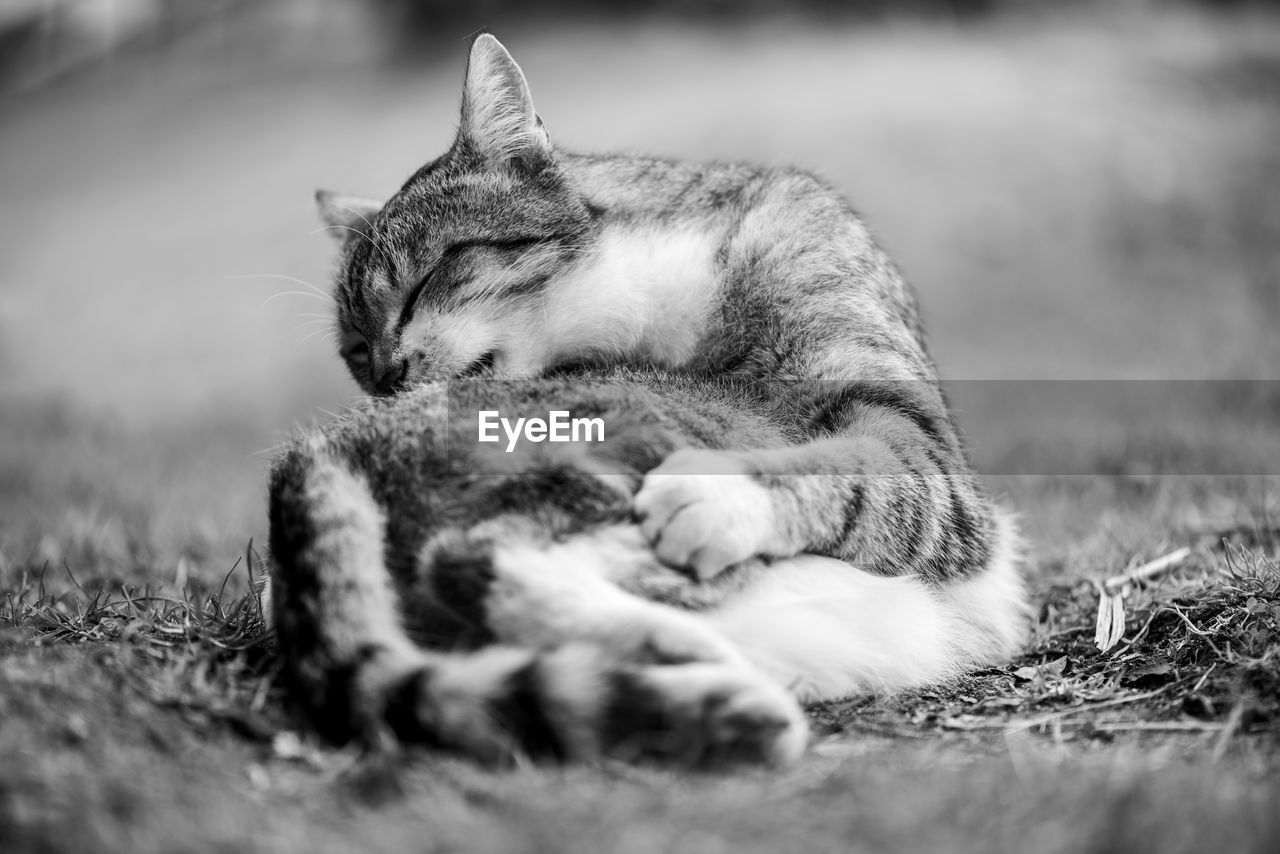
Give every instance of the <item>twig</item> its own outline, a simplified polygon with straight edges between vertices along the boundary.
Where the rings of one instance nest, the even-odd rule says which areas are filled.
[[[1192,689],[1191,693],[1198,693],[1214,670],[1216,669],[1218,662],[1214,661],[1199,679]]]
[[[1142,627],[1133,638],[1126,645],[1124,649],[1117,652],[1116,657],[1118,658],[1133,648],[1138,642],[1144,638],[1159,612],[1153,609]]]
[[[1224,729],[1225,724],[1209,722],[1193,721],[1120,721],[1118,722],[1094,722],[1093,727],[1100,731],[1142,731],[1165,732],[1216,732]],[[1090,722],[1078,722],[1083,725]]]
[[[1181,565],[1191,553],[1191,548],[1183,547],[1132,570],[1106,579],[1103,583],[1104,588],[1110,593],[1121,592],[1125,586],[1142,581],[1148,581]]]
[[[1243,700],[1238,700],[1232,709],[1222,727],[1221,732],[1215,743],[1211,758],[1211,763],[1216,764],[1221,760],[1229,746],[1233,736],[1239,729],[1243,719],[1245,705]]]
[[[1005,726],[1007,730],[1015,732],[1040,726],[1080,713],[1095,711],[1101,709],[1140,701],[1153,698],[1166,692],[1180,683],[1174,682],[1155,690],[1141,694],[1118,698],[1087,705],[1080,706],[1018,722],[1007,722]]]
[[[1213,632],[1205,631],[1197,628],[1185,614],[1175,605],[1169,605],[1160,610],[1164,612],[1169,612],[1173,613],[1180,618],[1191,633],[1202,638],[1204,643],[1210,647],[1219,658],[1225,658],[1230,664],[1232,661],[1228,647],[1228,651],[1225,655],[1209,638],[1213,636]]]

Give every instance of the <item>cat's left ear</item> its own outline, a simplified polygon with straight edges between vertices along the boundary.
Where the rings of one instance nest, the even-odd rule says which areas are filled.
[[[359,235],[368,235],[372,229],[372,221],[382,207],[382,203],[374,200],[339,194],[319,189],[315,194],[315,198],[319,215],[326,228],[339,242],[344,243]]]
[[[464,87],[460,136],[478,153],[495,160],[521,160],[525,162],[535,162],[551,153],[550,141],[534,109],[530,91],[522,71],[502,44],[492,35],[482,34],[474,42],[471,49]]]

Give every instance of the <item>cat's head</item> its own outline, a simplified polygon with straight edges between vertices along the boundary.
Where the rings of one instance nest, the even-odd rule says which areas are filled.
[[[523,73],[503,46],[491,35],[482,35],[472,44],[465,80],[459,131],[450,150],[421,169],[386,203],[322,192],[316,193],[321,217],[343,243],[335,291],[342,355],[358,383],[369,393],[388,394],[420,380],[461,376],[492,368],[498,376],[526,376],[547,368],[546,342],[540,338],[547,283],[581,251],[593,228],[591,212],[567,179],[534,108]]]

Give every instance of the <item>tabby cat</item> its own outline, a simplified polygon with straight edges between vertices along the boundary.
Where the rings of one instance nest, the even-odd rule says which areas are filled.
[[[928,682],[1009,655],[1021,642],[1025,610],[1013,525],[982,493],[970,469],[926,347],[913,294],[841,196],[798,170],[565,153],[552,147],[519,68],[497,40],[484,34],[473,43],[463,92],[461,125],[451,149],[422,168],[385,204],[320,192],[321,216],[344,238],[335,293],[342,357],[367,393],[393,398],[360,416],[358,433],[384,437],[358,453],[321,435],[301,440],[277,472],[272,492],[273,554],[281,590],[311,590],[319,599],[281,594],[275,606],[287,663],[317,720],[403,722],[399,691],[408,683],[419,710],[408,730],[441,736],[437,692],[467,692],[504,706],[497,720],[545,706],[531,699],[564,689],[603,702],[609,691],[511,673],[542,672],[561,647],[577,662],[579,640],[610,647],[588,616],[591,596],[505,596],[513,625],[550,620],[553,637],[497,628],[488,606],[472,614],[473,644],[496,638],[524,651],[482,652],[467,664],[440,658],[446,677],[405,677],[435,670],[404,663],[424,654],[400,632],[440,598],[439,560],[475,571],[450,570],[448,588],[468,589],[517,574],[523,586],[595,577],[592,588],[640,610],[712,637],[738,673],[762,674],[805,700]],[[617,518],[582,506],[583,517],[526,525],[544,511],[521,503],[514,547],[506,525],[488,535],[489,511],[431,496],[454,489],[433,472],[394,489],[377,486],[385,468],[413,470],[453,415],[474,428],[479,409],[442,405],[441,383],[514,381],[531,405],[546,390],[535,377],[578,378],[556,393],[583,407],[619,406],[634,391],[649,419],[687,418],[654,452],[603,462],[591,453],[566,483],[579,490],[583,476],[626,485]],[[736,593],[693,616],[644,600],[649,588],[620,585],[617,574],[634,565],[711,590],[723,582]],[[424,508],[414,525],[449,531],[443,553],[406,546],[403,506]],[[591,659],[609,674],[640,659],[647,675],[672,665],[647,637],[640,649],[618,659]],[[789,700],[767,717],[788,736],[760,755],[791,756],[799,720]],[[283,534],[286,515],[342,540],[329,552]],[[633,707],[676,717],[663,690]],[[330,502],[345,502],[346,521],[317,522]],[[482,677],[499,673],[520,683],[493,694]],[[723,436],[689,426],[703,417],[722,422]],[[572,517],[553,488],[536,497]],[[705,721],[694,729],[717,744],[724,739]],[[631,369],[602,388],[598,372]],[[579,570],[558,575],[568,553]],[[469,509],[436,516],[441,503]],[[479,470],[454,470],[466,483]]]
[[[735,384],[660,371],[608,367],[535,380],[427,382],[390,398],[372,398],[323,428],[302,433],[274,467],[270,490],[272,581],[276,632],[290,695],[322,733],[336,740],[425,742],[492,759],[519,753],[567,759],[657,756],[691,762],[786,762],[801,752],[807,730],[798,702],[935,682],[1006,655],[1017,645],[1022,590],[1009,554],[999,555],[986,572],[940,582],[917,575],[886,575],[820,555],[741,561],[708,581],[659,560],[634,516],[633,497],[645,477],[674,453],[739,452],[792,440],[787,426]],[[530,413],[552,409],[603,422],[603,441],[505,445],[478,441],[478,412]]]

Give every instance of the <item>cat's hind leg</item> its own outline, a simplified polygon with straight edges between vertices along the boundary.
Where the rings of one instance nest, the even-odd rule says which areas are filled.
[[[322,438],[314,437],[291,448],[273,469],[269,491],[272,620],[288,696],[319,732],[334,741],[373,737],[384,719],[384,698],[391,688],[421,666],[424,658],[401,629],[394,590],[383,560],[386,519],[364,480],[331,454]]]
[[[322,438],[315,437],[292,448],[273,470],[269,497],[273,620],[285,687],[292,702],[321,735],[338,742],[357,740],[374,745],[405,741],[422,741],[453,747],[481,758],[495,758],[519,749],[537,753],[545,740],[536,728],[493,710],[496,697],[519,692],[522,673],[535,664],[536,655],[528,651],[494,648],[467,655],[449,655],[420,650],[402,628],[398,596],[384,562],[385,516],[365,481],[331,453]],[[431,702],[424,702],[424,686],[430,686]]]
[[[420,562],[441,600],[487,628],[499,643],[553,649],[565,645],[587,645],[599,649],[614,668],[608,701],[601,709],[598,735],[604,752],[625,755],[637,753],[711,760],[742,759],[780,763],[800,755],[807,738],[807,724],[797,701],[780,685],[756,669],[700,615],[636,597],[619,587],[613,579],[638,573],[632,563],[653,563],[653,557],[636,527],[619,524],[552,542],[517,515],[490,520],[470,530],[442,535],[426,546]]]
[[[608,753],[627,756],[644,753],[692,763],[724,760],[781,761],[794,757],[803,743],[803,721],[790,698],[778,697],[770,682],[738,666],[705,664],[695,659],[710,654],[705,648],[677,648],[682,664],[641,664],[608,644],[563,635],[561,642],[496,645],[468,653],[432,652],[415,647],[403,629],[396,593],[383,561],[385,518],[365,482],[316,440],[291,450],[273,471],[270,496],[273,615],[284,680],[289,695],[319,732],[336,741],[355,739],[378,745],[400,741],[436,745],[489,761],[518,754],[583,761]],[[578,605],[593,602],[588,593]]]

